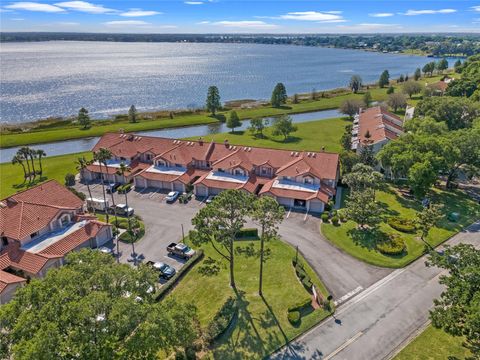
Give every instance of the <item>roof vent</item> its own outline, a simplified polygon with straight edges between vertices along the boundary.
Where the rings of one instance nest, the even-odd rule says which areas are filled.
[[[293,156],[296,154],[293,152],[291,152],[290,155]]]
[[[316,157],[316,153],[312,153],[312,157],[315,158]]]
[[[295,157],[298,157],[299,156],[299,152],[296,152],[295,155]]]
[[[251,147],[248,147],[248,148],[249,153],[252,149]]]

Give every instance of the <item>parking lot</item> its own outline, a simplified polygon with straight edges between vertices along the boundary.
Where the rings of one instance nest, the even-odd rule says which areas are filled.
[[[168,264],[178,270],[182,266],[185,261],[177,257],[168,255],[166,248],[171,242],[181,242],[183,234],[188,236],[188,231],[192,229],[191,220],[201,207],[205,204],[193,198],[186,204],[179,203],[178,200],[171,204],[166,203],[165,198],[168,192],[160,192],[153,189],[146,189],[141,191],[132,190],[128,194],[128,202],[130,207],[134,208],[135,214],[140,216],[144,222],[145,226],[145,234],[143,238],[134,244],[135,251],[144,262],[149,261],[160,261]],[[133,248],[131,244],[119,242],[119,249],[120,261],[126,263],[130,259]],[[90,187],[93,198],[103,199],[102,189],[100,184],[92,184]],[[115,204],[125,203],[125,195],[114,192]],[[82,184],[77,184],[76,189],[88,195],[87,186]],[[107,193],[107,198],[111,202],[111,195]],[[110,244],[111,247],[116,247],[116,244]]]

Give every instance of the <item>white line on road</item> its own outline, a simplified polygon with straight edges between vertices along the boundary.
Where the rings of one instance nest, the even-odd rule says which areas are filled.
[[[362,286],[358,286],[357,288],[347,293],[338,299],[334,301],[335,306],[337,306],[341,304],[355,295],[363,290],[363,288]]]
[[[333,352],[324,358],[323,360],[328,360],[332,358],[358,339],[363,334],[362,330],[355,335],[344,343]]]

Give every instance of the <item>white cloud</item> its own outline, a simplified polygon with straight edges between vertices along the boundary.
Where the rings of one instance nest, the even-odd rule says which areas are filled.
[[[316,21],[322,22],[342,20],[344,19],[338,14],[341,13],[336,11],[332,12],[324,12],[308,11],[303,12],[290,12],[279,17],[281,19],[289,20],[308,21]]]
[[[371,17],[390,17],[395,15],[392,13],[372,13],[368,15]]]
[[[16,21],[22,21],[26,19],[22,18],[12,18],[9,20]]]
[[[119,14],[121,15],[119,16],[128,17],[141,17],[157,15],[164,14],[161,12],[156,11],[152,11],[137,9],[129,9],[129,10]]]
[[[141,26],[150,25],[150,23],[144,21],[138,20],[119,20],[115,21],[111,21],[103,23],[104,25],[111,26]]]
[[[357,24],[348,26],[344,25],[338,25],[336,28],[344,32],[381,32],[379,31],[388,32],[395,32],[402,29],[402,26],[398,24],[373,23],[361,23]]]
[[[200,1],[185,1],[184,3],[188,5],[203,5],[204,3]]]
[[[112,9],[106,8],[102,5],[99,5],[83,1],[69,1],[57,3],[54,5],[71,10],[89,13],[92,14],[98,14],[113,13],[118,11]]]
[[[199,25],[211,24],[210,23],[212,22],[208,21],[202,21],[197,23]]]
[[[457,10],[453,9],[442,9],[438,10],[409,10],[405,13],[402,14],[408,16],[413,16],[429,14],[448,14],[457,12]]]
[[[264,30],[267,29],[273,29],[278,28],[278,25],[266,23],[262,21],[249,21],[245,20],[247,21],[223,21],[213,22],[210,24],[221,26],[233,28],[252,29]]]
[[[33,11],[38,12],[57,13],[61,13],[66,11],[60,7],[54,5],[37,3],[35,2],[15,2],[13,3],[4,7],[7,9],[18,10]]]
[[[81,24],[77,22],[76,22],[59,22],[56,24],[63,26],[76,26]]]
[[[471,7],[472,10],[478,12],[480,12],[480,4],[479,6],[475,6]]]

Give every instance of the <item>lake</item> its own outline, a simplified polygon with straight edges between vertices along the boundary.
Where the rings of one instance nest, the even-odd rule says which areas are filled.
[[[433,59],[425,57],[395,54],[387,54],[328,48],[254,44],[158,43],[78,42],[53,41],[49,42],[15,43],[2,43],[0,48],[1,78],[0,122],[24,122],[52,116],[66,116],[76,114],[81,107],[86,107],[93,118],[105,118],[118,113],[125,113],[133,103],[139,111],[203,107],[208,86],[217,84],[223,101],[235,99],[268,99],[276,82],[284,82],[289,94],[336,88],[347,85],[352,74],[359,74],[366,83],[376,81],[383,70],[388,69],[393,79],[401,74],[410,73]]]

